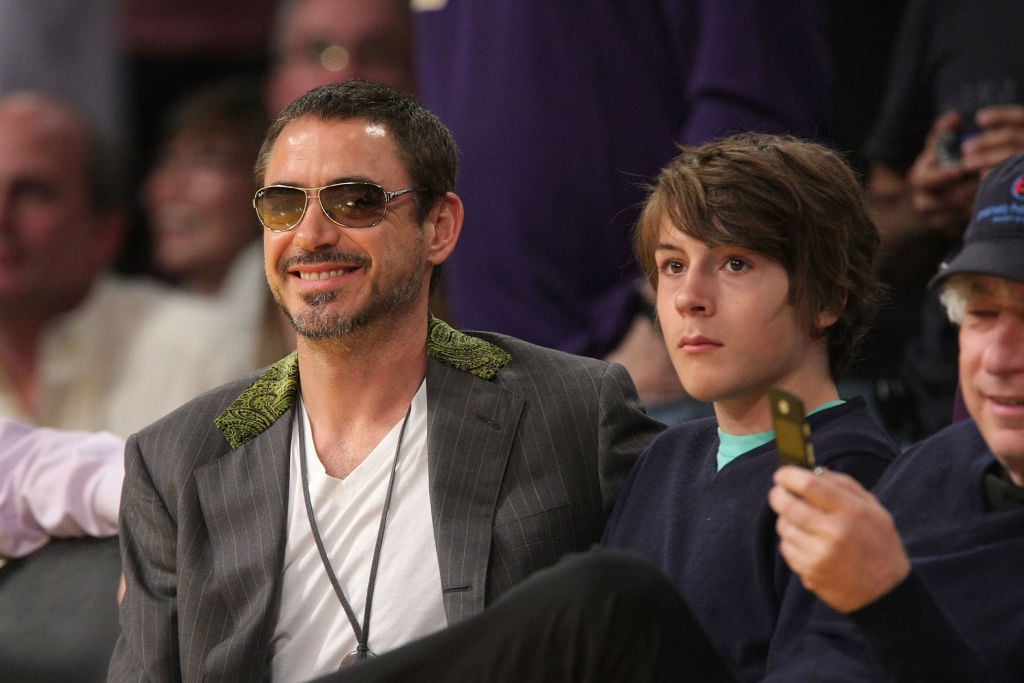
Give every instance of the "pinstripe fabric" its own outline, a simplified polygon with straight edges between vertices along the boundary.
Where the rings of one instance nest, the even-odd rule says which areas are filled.
[[[430,358],[427,373],[430,494],[445,605],[450,624],[475,613],[534,570],[553,564],[565,552],[584,549],[598,540],[613,501],[634,459],[661,428],[641,412],[631,382],[622,367],[542,349],[508,337],[478,334],[512,354],[512,361],[489,382]],[[207,393],[129,439],[126,451],[126,478],[122,502],[122,559],[129,590],[121,607],[122,632],[112,661],[111,680],[257,681],[267,676],[268,641],[277,620],[283,562],[292,407],[258,437],[233,450],[212,422],[251,382],[250,378]]]

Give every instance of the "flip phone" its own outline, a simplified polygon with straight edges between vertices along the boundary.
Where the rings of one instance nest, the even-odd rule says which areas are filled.
[[[768,391],[776,440],[777,452],[780,465],[795,465],[807,468],[815,468],[813,445],[810,441],[810,428],[804,416],[804,407],[802,401],[796,396],[778,388],[772,388]]]

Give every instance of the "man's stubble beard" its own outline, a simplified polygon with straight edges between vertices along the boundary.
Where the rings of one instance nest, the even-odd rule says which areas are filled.
[[[426,259],[420,256],[410,269],[403,274],[402,279],[382,291],[374,285],[369,299],[361,308],[347,315],[329,310],[329,305],[338,299],[338,291],[323,292],[302,296],[304,307],[295,314],[287,309],[278,290],[272,289],[275,302],[289,320],[298,335],[313,341],[341,339],[370,328],[373,324],[406,308],[417,299],[422,285],[422,272]]]

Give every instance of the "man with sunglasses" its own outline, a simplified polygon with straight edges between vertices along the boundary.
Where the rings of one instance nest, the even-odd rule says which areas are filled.
[[[458,242],[464,211],[455,187],[458,150],[442,122],[408,96],[381,84],[350,81],[316,88],[287,107],[268,132],[255,169],[261,186],[252,202],[263,225],[266,274],[271,290],[298,333],[297,351],[261,373],[205,394],[129,439],[121,514],[126,594],[121,610],[122,633],[111,665],[112,679],[306,680],[474,615],[532,572],[596,541],[624,477],[638,453],[662,426],[645,416],[624,368],[537,347],[506,336],[456,331],[428,314],[429,285]]]

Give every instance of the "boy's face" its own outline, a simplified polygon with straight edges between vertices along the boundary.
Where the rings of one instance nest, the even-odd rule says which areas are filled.
[[[978,276],[967,295],[966,315],[960,327],[959,338],[960,347],[959,366],[961,388],[966,405],[989,447],[1007,469],[1015,482],[1024,487],[1024,284],[990,276]]]
[[[812,337],[788,299],[789,278],[782,264],[750,248],[710,246],[678,230],[666,219],[663,223],[654,256],[658,272],[657,309],[667,348],[677,373],[687,393],[700,400],[714,402],[721,427],[733,433],[751,433],[771,428],[766,395],[768,387],[779,385],[810,400],[812,408],[824,385],[831,386],[824,339]],[[735,424],[723,424],[723,414],[747,416]]]

